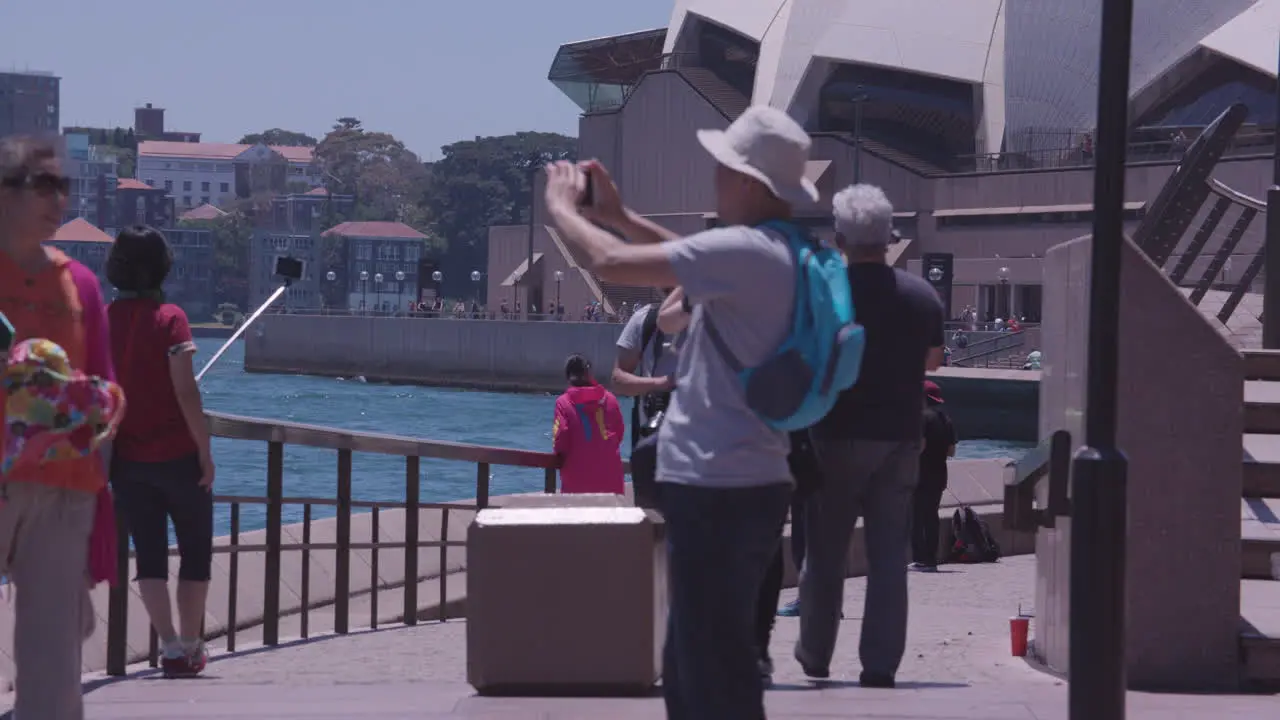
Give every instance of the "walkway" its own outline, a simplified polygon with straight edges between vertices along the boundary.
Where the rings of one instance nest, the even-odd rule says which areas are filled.
[[[478,718],[497,720],[610,718],[621,720],[664,717],[661,699],[539,699],[475,697],[465,681],[465,621],[409,627],[401,627],[308,641],[270,650],[249,651],[217,658],[201,681],[163,681],[146,672],[129,680],[98,685],[88,694],[89,717],[95,720],[170,718],[205,720],[240,718],[331,720],[359,717],[363,720]],[[780,619],[773,650],[779,667],[778,683],[768,696],[770,719],[781,720],[808,718],[981,718],[985,720],[1057,720],[1066,718],[1066,685],[1008,656],[1008,617],[1021,607],[1030,613],[1034,592],[1034,557],[1009,558],[997,565],[953,567],[934,575],[912,575],[912,620],[908,651],[897,690],[862,690],[849,680],[857,676],[856,648],[864,580],[848,580],[846,614],[833,681],[818,689],[802,678],[789,653],[798,629],[797,619]],[[1149,695],[1133,693],[1129,702],[1132,714],[1145,720],[1190,720],[1249,713],[1260,718],[1274,713],[1276,698]]]

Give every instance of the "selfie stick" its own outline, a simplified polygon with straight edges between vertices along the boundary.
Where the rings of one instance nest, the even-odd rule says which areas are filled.
[[[234,333],[220,348],[196,376],[197,383],[202,378],[227,350],[264,311],[284,293],[289,286],[288,281],[278,288],[266,300]]]

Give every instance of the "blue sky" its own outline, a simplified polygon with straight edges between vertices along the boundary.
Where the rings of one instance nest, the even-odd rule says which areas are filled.
[[[460,139],[532,129],[576,134],[578,109],[545,79],[557,47],[565,42],[665,26],[671,10],[670,0],[277,0],[0,0],[0,69],[46,70],[62,77],[62,125],[131,126],[134,106],[147,102],[166,108],[169,129],[202,132],[207,141],[234,142],[244,134],[278,126],[322,137],[338,116],[358,116],[367,128],[390,131],[426,160],[438,157],[440,146]]]

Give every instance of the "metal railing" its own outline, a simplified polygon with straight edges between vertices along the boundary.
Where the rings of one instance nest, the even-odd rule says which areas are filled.
[[[953,164],[953,172],[958,174],[1003,172],[1007,171],[1088,167],[1094,165],[1094,153],[1082,144],[1067,147],[957,156]],[[1128,145],[1126,157],[1128,163],[1181,161],[1191,141],[1181,144],[1171,140],[1133,142]],[[1260,131],[1235,136],[1222,154],[1233,157],[1271,154],[1273,149],[1274,132]]]
[[[295,308],[291,307],[270,314],[340,317],[373,317],[421,319],[530,321],[549,321],[587,323],[621,322],[627,319],[616,314],[603,312],[595,317],[588,317],[580,308],[576,313],[566,309],[565,314],[541,313],[524,314],[513,310],[483,309],[476,311],[387,311],[310,307]]]
[[[996,336],[974,342],[970,344],[960,352],[953,350],[950,365],[957,367],[988,367],[991,362],[1005,358],[1013,351],[1023,347],[1025,339],[1025,331],[1019,331],[1002,333]]]
[[[1071,515],[1068,485],[1072,450],[1070,433],[1061,429],[1054,432],[1015,462],[1012,476],[1006,482],[1004,490],[1003,525],[1008,530],[1033,532],[1039,528],[1055,528],[1057,518]],[[1037,483],[1042,479],[1048,479],[1047,503],[1042,507],[1036,508]]]
[[[378,627],[378,592],[395,586],[379,579],[379,550],[403,551],[403,622],[413,626],[419,619],[419,589],[420,577],[418,548],[439,549],[438,587],[439,620],[447,619],[449,549],[465,548],[465,541],[450,540],[450,511],[476,511],[490,504],[490,470],[493,465],[544,469],[544,492],[555,493],[558,486],[558,461],[552,453],[519,450],[353,431],[208,412],[209,427],[215,437],[267,444],[266,490],[263,496],[216,495],[215,503],[230,507],[230,534],[228,544],[215,544],[214,553],[227,556],[227,615],[222,627],[206,632],[206,639],[225,638],[227,651],[235,651],[238,632],[261,624],[263,646],[279,645],[281,619],[298,614],[303,639],[310,635],[310,612],[321,607],[332,607],[335,633],[347,634],[351,626],[351,597],[365,593],[352,591],[352,553],[358,550],[371,552],[370,612],[369,627]],[[335,451],[337,488],[335,497],[295,497],[284,494],[284,449],[288,445]],[[127,528],[121,516],[119,523],[118,583],[109,591],[107,630],[107,674],[124,675],[130,660],[128,642],[130,548]],[[397,501],[372,501],[353,498],[352,459],[355,452],[399,456],[405,459],[404,498]],[[475,499],[470,502],[428,503],[420,501],[422,457],[470,463],[476,466]],[[263,556],[261,619],[239,617],[240,559],[245,553]],[[316,601],[311,596],[312,552],[333,552],[333,598]],[[282,558],[285,553],[300,553],[301,584],[297,609],[281,607]],[[265,506],[264,542],[251,544],[241,543],[241,508],[248,505]],[[312,517],[315,506],[336,510],[336,534],[333,542],[312,541]],[[405,512],[403,541],[380,540],[379,515],[388,509]],[[301,543],[284,543],[284,507],[302,506]],[[423,539],[419,526],[420,510],[440,511],[439,540]],[[369,540],[353,538],[352,515],[361,510],[372,513]],[[158,664],[158,643],[153,629],[147,658],[153,667]]]

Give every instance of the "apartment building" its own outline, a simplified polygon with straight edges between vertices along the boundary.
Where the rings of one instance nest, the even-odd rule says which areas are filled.
[[[174,201],[161,190],[131,178],[118,179],[116,186],[114,227],[118,228],[134,225],[147,225],[159,228],[171,227],[175,216]]]
[[[419,300],[424,279],[420,277],[419,266],[424,257],[427,236],[402,223],[396,222],[345,222],[323,233],[323,237],[337,237],[346,242],[346,271],[336,270],[333,282],[340,283],[346,290],[347,307],[385,312],[402,311],[411,303]]]
[[[61,226],[49,243],[94,272],[105,284],[104,270],[106,257],[114,239],[100,228],[82,218],[75,218]],[[104,284],[104,293],[110,298],[109,286]]]
[[[274,275],[276,260],[287,257],[303,262],[303,277],[289,286],[283,305],[290,308],[315,308],[338,304],[325,298],[333,297],[332,288],[325,285],[329,268],[346,256],[345,243],[326,243],[322,241],[322,230],[333,225],[335,218],[349,215],[354,207],[354,197],[350,195],[331,195],[321,188],[307,192],[273,197],[270,212],[262,215],[261,224],[253,233],[250,249],[249,302],[255,307],[262,302],[280,285],[281,279]],[[326,248],[337,258],[325,257]]]
[[[138,144],[136,177],[149,186],[162,189],[175,200],[179,212],[205,204],[222,205],[236,198],[245,198],[261,193],[283,194],[300,186],[311,188],[320,185],[320,176],[313,166],[312,148],[214,143],[196,143],[165,141],[143,141]]]
[[[0,72],[0,137],[23,133],[57,133],[60,126],[60,78],[48,72],[30,71],[16,72]]]
[[[76,218],[83,218],[93,225],[111,230],[115,227],[114,207],[118,181],[116,156],[90,144],[89,134],[69,133],[64,136],[65,148],[64,171],[70,181],[70,191],[64,222]]]

